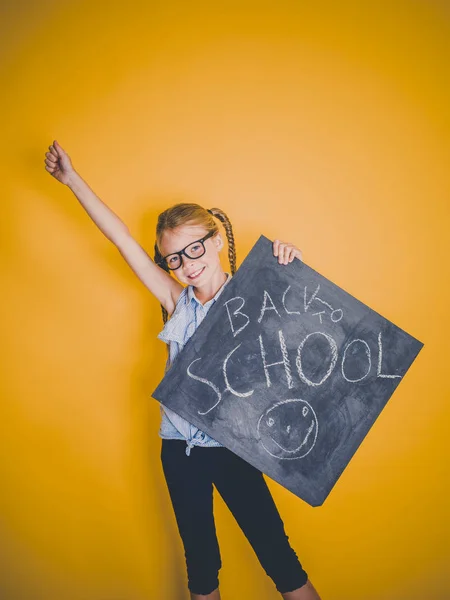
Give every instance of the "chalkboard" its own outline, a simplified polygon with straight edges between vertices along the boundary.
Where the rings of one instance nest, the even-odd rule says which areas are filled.
[[[417,355],[423,344],[371,309],[298,259],[287,265],[280,265],[273,254],[271,241],[262,235],[226,287],[152,395],[156,399],[201,429],[225,446],[313,506],[322,504]]]

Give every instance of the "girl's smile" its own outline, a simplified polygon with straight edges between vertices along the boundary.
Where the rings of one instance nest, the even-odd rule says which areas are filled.
[[[196,280],[203,272],[205,269],[205,267],[201,267],[203,268],[198,269],[192,273],[186,276],[188,277],[188,278],[192,280]]]

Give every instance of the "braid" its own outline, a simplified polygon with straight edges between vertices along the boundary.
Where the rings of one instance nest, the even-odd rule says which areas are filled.
[[[225,213],[221,209],[217,208],[213,208],[207,210],[210,214],[219,219],[222,223],[225,229],[226,234],[228,243],[228,256],[230,265],[231,275],[233,275],[236,271],[236,254],[234,238],[231,222]]]
[[[169,270],[167,266],[163,260],[162,262],[162,256],[157,245],[157,243],[155,243],[154,248],[154,262],[157,264],[167,272],[169,273]],[[168,313],[166,309],[161,304],[163,323],[165,324],[167,321],[168,317]]]

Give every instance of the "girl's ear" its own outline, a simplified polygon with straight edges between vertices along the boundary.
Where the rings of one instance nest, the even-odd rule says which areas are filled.
[[[223,240],[220,233],[217,233],[213,238],[215,244],[218,251],[219,251],[223,248],[224,244]]]

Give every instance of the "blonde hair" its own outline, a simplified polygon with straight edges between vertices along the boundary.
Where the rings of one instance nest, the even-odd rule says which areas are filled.
[[[221,221],[224,227],[228,244],[228,253],[231,275],[234,275],[236,268],[236,255],[233,231],[231,223],[226,214],[219,208],[206,209],[195,203],[179,203],[165,210],[159,215],[156,228],[156,241],[154,247],[154,261],[164,269],[169,272],[167,265],[162,260],[162,256],[160,252],[160,246],[163,233],[168,230],[173,230],[180,226],[189,224],[202,226],[206,229],[208,233],[212,232],[217,233],[219,229],[214,217]],[[164,323],[166,323],[168,316],[167,312],[163,306],[162,313]]]

